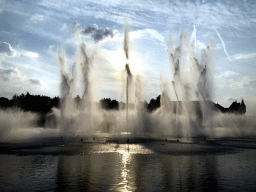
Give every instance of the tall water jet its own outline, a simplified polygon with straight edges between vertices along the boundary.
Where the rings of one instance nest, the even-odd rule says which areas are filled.
[[[58,54],[61,72],[61,88],[60,86],[61,94],[61,119],[60,124],[61,134],[64,136],[75,136],[78,130],[84,132],[91,133],[94,127],[92,117],[92,103],[91,96],[92,92],[91,77],[91,71],[93,64],[93,57],[88,56],[86,49],[86,45],[83,43],[81,43],[78,49],[78,56],[75,63],[72,66],[72,73],[70,78],[67,72],[65,53],[63,49],[60,49]],[[75,70],[79,71],[81,76],[82,92],[82,96],[79,102],[79,107],[75,102],[73,96],[75,89],[76,84],[75,79],[77,75]],[[76,63],[78,64],[76,68]]]
[[[196,51],[195,32],[192,33],[190,41],[182,29],[180,36],[178,46],[174,47],[171,35],[167,43],[167,50],[169,58],[170,65],[173,78],[172,78],[171,82],[173,89],[174,95],[176,96],[177,102],[175,113],[176,113],[176,126],[181,126],[183,134],[183,137],[190,137],[193,131],[193,135],[201,134],[202,131],[200,127],[204,126],[211,127],[210,123],[208,119],[209,115],[212,111],[211,107],[208,101],[210,101],[212,92],[212,74],[214,66],[212,60],[212,49],[213,45],[212,40],[206,48],[202,50],[201,57],[201,62],[198,61]],[[202,118],[201,125],[194,125],[194,118],[201,118]],[[194,102],[194,98],[200,101]],[[190,70],[190,75],[188,75],[188,70]],[[177,134],[179,135],[179,130]]]
[[[132,79],[132,74],[129,65],[129,33],[127,24],[125,21],[124,28],[124,52],[126,57],[126,61],[127,63],[125,65],[125,69],[127,77],[126,80],[126,118],[127,128],[127,132],[129,132],[129,123],[128,125],[129,119],[129,86],[130,82]]]
[[[185,81],[184,77],[182,78],[181,70],[181,66],[179,66],[183,63],[186,63],[186,56],[187,52],[186,51],[187,43],[187,39],[185,34],[182,29],[181,33],[178,46],[174,49],[173,45],[168,45],[167,43],[167,50],[171,52],[168,53],[169,57],[170,63],[173,73],[173,78],[172,85],[177,99],[176,116],[175,115],[176,121],[176,127],[177,125],[177,114],[179,114],[181,109],[183,110],[182,113],[183,115],[188,112],[188,107],[186,101],[190,100],[189,99],[189,95],[188,91],[189,87],[188,83]],[[186,137],[190,137],[190,134],[189,125],[185,125],[184,122],[182,128],[184,129],[185,127],[185,130],[183,130],[183,136],[186,135]],[[180,107],[180,102],[179,95],[181,95],[181,100],[182,98],[183,102],[181,102],[182,107]],[[179,137],[179,130],[177,134]],[[169,42],[173,42],[171,41],[169,40]]]
[[[74,72],[75,64],[73,65],[72,70],[72,78],[69,78],[68,74],[66,70],[66,63],[65,52],[61,47],[58,54],[59,62],[61,70],[61,118],[60,128],[61,130],[61,134],[67,136],[73,135],[74,133],[72,122],[73,122],[72,114],[73,110],[73,106],[72,91],[74,83],[74,79],[75,75]]]
[[[131,64],[128,27],[125,23],[124,28],[124,34],[123,49],[126,60],[124,67],[125,71],[124,82],[124,86],[126,97],[125,110],[117,112],[101,111],[96,110],[97,114],[92,108],[92,93],[95,92],[92,86],[92,74],[94,59],[94,55],[89,56],[85,43],[81,43],[78,49],[77,67],[81,73],[82,93],[82,97],[79,111],[74,109],[72,96],[74,87],[74,71],[73,77],[69,77],[66,71],[65,53],[59,53],[59,60],[61,68],[62,80],[62,96],[63,100],[61,109],[61,113],[63,132],[70,132],[74,133],[79,129],[83,130],[85,135],[94,134],[97,130],[101,130],[100,126],[106,124],[108,132],[115,129],[116,133],[124,132],[143,135],[148,133],[149,136],[168,135],[171,137],[184,137],[188,138],[202,134],[204,127],[208,128],[212,126],[211,122],[209,118],[212,112],[211,107],[208,101],[211,99],[212,85],[211,81],[212,61],[211,53],[212,43],[201,52],[201,62],[197,58],[195,42],[191,43],[188,36],[181,30],[178,46],[174,46],[171,38],[167,44],[167,48],[171,70],[171,95],[168,95],[170,92],[166,82],[165,84],[161,78],[161,96],[155,101],[156,105],[161,104],[161,108],[154,113],[148,113],[140,106],[142,98],[142,86],[140,76],[131,70],[130,64]],[[131,103],[134,98],[134,110],[131,110]],[[193,102],[194,97],[200,101]],[[73,119],[72,115],[77,117]],[[94,119],[99,123],[95,123]]]
[[[83,92],[82,99],[84,100],[90,101],[91,99],[91,86],[89,77],[91,68],[93,64],[93,62],[92,64],[93,58],[89,58],[86,52],[86,45],[83,43],[81,43],[80,48],[80,58],[79,58],[81,63],[81,67],[83,87],[84,91]]]
[[[126,110],[127,126],[127,132],[128,130],[128,119],[129,103],[129,86],[132,76],[129,66],[129,63],[126,63],[125,68],[127,76],[126,81]]]
[[[203,125],[201,126],[203,134],[205,134],[205,131],[206,127],[210,130],[210,135],[214,135],[213,130],[213,123],[212,118],[214,114],[213,113],[212,107],[210,102],[212,98],[213,82],[213,77],[214,67],[213,58],[212,54],[214,45],[212,39],[207,47],[201,51],[201,65],[199,65],[200,75],[196,85],[199,92],[202,97],[204,102],[201,102],[202,117],[202,121]]]
[[[79,55],[77,59],[78,61],[76,62],[80,63],[80,75],[82,76],[81,81],[82,79],[82,92],[83,90],[82,97],[80,103],[81,104],[80,109],[80,120],[80,129],[88,134],[88,133],[92,133],[93,129],[94,129],[92,113],[92,91],[93,93],[92,84],[92,73],[94,58],[94,56],[89,56],[87,52],[85,43],[81,43],[79,49]]]

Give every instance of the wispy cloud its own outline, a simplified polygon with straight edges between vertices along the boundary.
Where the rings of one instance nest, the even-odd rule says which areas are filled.
[[[39,14],[35,14],[34,16],[33,14],[30,20],[32,23],[36,23],[40,22],[44,20],[44,16]]]
[[[2,34],[10,36],[17,36],[17,34],[15,33],[10,32],[2,30],[1,29],[0,34]]]
[[[147,29],[142,30],[138,30],[130,31],[129,33],[129,37],[131,41],[136,39],[140,39],[155,40],[153,41],[157,40],[158,44],[160,42],[164,45],[165,45],[164,42],[165,39],[164,36],[157,31],[153,29],[145,28]],[[123,39],[123,34],[116,32],[116,34],[113,40],[117,40],[122,41]]]
[[[227,99],[229,102],[233,102],[239,100],[235,98],[231,98],[231,97]]]
[[[163,43],[164,43],[164,36],[162,35],[157,31],[153,29],[148,29],[148,28],[144,30],[145,35],[149,34],[151,37],[148,38],[152,38],[152,37],[158,40]]]
[[[201,50],[204,49],[205,49],[206,46],[207,45],[199,40],[197,40],[197,48]]]
[[[224,73],[216,77],[217,78],[219,79],[224,78],[231,77],[239,75],[240,74],[233,71],[225,71]]]
[[[34,52],[29,51],[25,53],[27,54],[26,55],[33,58],[38,58],[39,56],[39,54]]]
[[[224,41],[216,29],[216,32],[222,44],[223,48],[224,51],[230,61],[232,61],[229,55],[226,50],[225,42]]]
[[[0,13],[3,11],[6,5],[6,1],[8,0],[3,0],[1,1],[0,2]]]
[[[254,90],[255,90],[256,85],[256,81],[255,77],[249,76],[237,76],[240,75],[236,73],[231,71],[227,71],[229,72],[223,74],[216,79],[216,87],[220,89],[231,90],[248,89],[248,88]]]
[[[0,66],[0,79],[1,79],[0,83],[1,87],[9,87],[10,91],[13,92],[19,92],[23,90],[23,88],[27,89],[27,90],[36,88],[41,85],[41,84],[40,80],[34,79],[30,79],[17,68],[11,67],[5,67],[1,65]]]
[[[64,31],[67,30],[67,24],[65,22],[60,29],[60,31]]]
[[[49,45],[51,46],[47,46],[49,47],[45,50],[47,54],[50,54],[52,56],[58,57],[56,56],[57,52],[57,46],[55,45]]]
[[[249,54],[237,54],[232,57],[233,59],[238,60],[245,59],[249,59],[256,58],[256,53],[251,53]]]
[[[0,55],[4,56],[5,57],[14,57],[19,56],[19,52],[18,52],[12,48],[12,47],[9,43],[3,42],[1,42],[0,45]]]
[[[32,84],[37,85],[41,85],[41,84],[40,80],[32,79],[27,80]]]
[[[254,88],[255,91],[256,85],[256,80],[254,79],[255,80],[250,79],[247,83],[246,81],[245,87],[246,86]]]
[[[195,3],[191,1],[155,1],[151,0],[147,1],[134,1],[130,0],[124,1],[95,1],[91,0],[85,1],[54,1],[47,1],[45,0],[39,3],[46,8],[53,10],[63,10],[73,16],[94,16],[98,18],[109,20],[118,23],[123,23],[124,12],[130,20],[132,25],[136,26],[140,25],[141,26],[152,24],[153,25],[166,25],[167,23],[174,24],[178,24],[185,23],[192,26],[195,24],[199,27],[203,26],[209,29],[217,29],[220,27],[227,28],[227,27],[239,29],[243,26],[249,26],[254,22],[252,13],[254,12],[253,5],[256,5],[252,2],[248,2],[245,4],[241,1],[237,1],[234,3],[224,2],[213,3],[208,1]]]
[[[229,59],[235,60],[252,58],[256,55],[252,51],[252,46],[248,46],[249,54],[243,54],[242,46],[237,46],[231,37],[231,32],[236,35],[243,36],[247,39],[252,38],[242,33],[245,30],[252,31],[256,21],[255,2],[249,1],[246,3],[236,0],[231,2],[195,1],[190,0],[186,1],[181,1],[177,0],[169,1],[160,0],[160,1],[149,0],[145,1],[122,0],[111,0],[107,1],[101,0],[65,0],[61,1],[55,0],[50,1],[46,0],[41,1],[18,1],[14,3],[6,9],[6,13],[21,18],[18,25],[14,18],[10,24],[16,35],[14,40],[14,36],[8,35],[3,35],[5,32],[0,32],[7,42],[11,44],[8,50],[2,53],[6,58],[15,56],[15,52],[20,53],[21,57],[8,59],[4,62],[12,66],[16,66],[20,71],[27,75],[25,82],[31,85],[39,85],[36,77],[40,77],[41,85],[49,80],[47,87],[52,86],[53,79],[58,82],[56,75],[58,68],[55,51],[57,45],[62,45],[66,46],[68,58],[75,53],[75,47],[77,43],[72,36],[71,24],[77,20],[82,24],[80,34],[83,40],[89,40],[86,47],[94,46],[93,41],[101,43],[99,47],[103,47],[109,50],[116,50],[122,46],[123,40],[122,28],[124,21],[124,15],[127,16],[129,24],[132,30],[130,33],[131,41],[134,40],[133,47],[144,62],[151,59],[147,64],[147,69],[153,68],[154,63],[159,63],[159,67],[154,69],[154,74],[149,77],[151,79],[158,75],[158,69],[164,65],[168,66],[168,61],[165,61],[164,56],[156,53],[162,51],[165,53],[165,48],[160,46],[164,43],[165,36],[171,27],[174,39],[178,38],[178,32],[183,27],[186,29],[193,30],[192,36],[198,49],[206,47],[206,41],[212,36],[216,37],[218,47],[222,48]],[[225,68],[223,73],[218,79],[223,85],[235,88],[253,86],[254,79],[242,79],[247,75],[234,68],[235,71],[225,71],[231,69]],[[120,51],[112,57],[117,60],[108,62],[116,65],[125,62],[120,57],[124,53]],[[109,74],[109,79],[120,80],[121,73],[115,68],[119,75]],[[107,72],[102,70],[102,78],[105,78]],[[15,46],[18,40],[21,42],[21,47]],[[110,87],[113,82],[109,82],[109,86],[105,86],[106,90]],[[241,54],[234,55],[234,48],[236,52]],[[9,31],[8,27],[1,30]],[[49,23],[46,28],[46,18]],[[106,53],[102,53],[102,57],[105,57]],[[8,75],[3,77],[11,79]],[[31,44],[37,40],[37,44]],[[35,76],[30,76],[27,74],[32,74]],[[233,50],[228,47],[234,47]],[[107,62],[98,62],[104,64]],[[123,70],[123,64],[120,70]],[[156,83],[156,87],[160,85]]]

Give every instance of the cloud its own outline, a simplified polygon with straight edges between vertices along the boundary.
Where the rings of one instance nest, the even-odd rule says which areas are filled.
[[[216,77],[219,79],[224,78],[231,77],[239,75],[240,74],[233,71],[225,71],[224,73]]]
[[[26,55],[33,58],[38,58],[39,57],[38,53],[28,51],[27,53],[26,51]]]
[[[96,32],[95,33],[93,36],[93,37],[96,42],[100,41],[105,38],[111,36],[109,37],[113,38],[114,34],[113,30],[111,30],[108,28],[107,28],[103,30],[99,30]]]
[[[33,14],[30,20],[32,23],[36,23],[40,22],[44,20],[44,16],[39,14],[35,14],[34,16]]]
[[[252,80],[248,79],[250,80],[244,83],[246,84],[243,84],[247,87],[249,87],[256,88],[256,80]]]
[[[1,2],[0,0],[0,13],[3,11],[6,5],[6,0],[2,0]]]
[[[141,30],[131,31],[129,32],[129,36],[130,40],[132,40],[142,38],[149,40],[155,40],[160,41],[164,46],[165,39],[163,35],[162,35],[157,31],[156,30],[147,28],[148,29]],[[118,35],[118,40],[123,40],[123,34],[118,34],[119,36]]]
[[[32,84],[38,85],[42,85],[41,84],[40,80],[32,79],[27,80]]]
[[[221,44],[217,43],[217,45],[216,43],[214,49],[221,49]]]
[[[8,57],[14,57],[19,56],[19,52],[18,52],[12,48],[10,44],[5,42],[1,42],[0,45],[0,54],[1,54]]]
[[[20,84],[27,82],[30,82],[36,84],[36,83],[39,84],[41,83],[35,82],[39,80],[32,79],[28,79],[27,76],[22,73],[19,69],[15,67],[11,67],[7,66],[5,67],[1,65],[0,66],[0,79],[5,81],[9,81],[10,83],[17,84],[17,83]],[[33,81],[30,81],[31,80]]]
[[[243,78],[240,74],[233,71],[225,71],[224,73],[216,77],[216,81],[215,84],[217,88],[228,90],[234,90],[248,88],[255,88],[256,86],[256,79],[250,76],[243,76]]]
[[[74,27],[80,31],[80,33],[86,36],[90,36],[96,42],[98,42],[104,40],[104,39],[109,37],[112,38],[114,37],[114,30],[110,30],[109,28],[102,29],[98,29],[98,26],[95,24],[90,25],[83,28],[78,24],[80,23],[75,22],[73,25]]]
[[[229,98],[227,99],[229,102],[233,102],[238,100],[235,98]]]
[[[18,73],[17,69],[11,68],[5,68],[0,66],[0,77],[2,81],[8,81],[11,75],[12,77],[13,73],[14,75],[17,74],[18,74]]]
[[[199,40],[197,40],[197,47],[200,51],[201,50],[206,48],[206,44],[202,42]]]
[[[145,29],[145,32],[151,35],[151,37],[152,37],[158,40],[163,43],[164,42],[164,38],[163,35],[160,34],[160,33],[153,29]]]
[[[246,59],[256,58],[256,53],[252,53],[248,54],[237,54],[233,56],[233,59],[237,60]]]
[[[50,45],[46,51],[47,53],[53,56],[56,56],[57,50],[57,46],[55,45]]]
[[[199,40],[195,41],[198,43],[196,45],[199,50],[205,49],[207,46],[205,43]],[[218,43],[214,45],[214,49],[221,49],[221,44]]]
[[[89,26],[84,28],[82,32],[82,33],[86,35],[87,34],[92,34],[98,31],[98,26],[95,24],[93,24]]]
[[[250,76],[245,76],[241,78],[236,77],[238,78],[235,79],[231,78],[221,79],[217,79],[216,83],[216,87],[221,89],[230,90],[234,90],[247,88],[251,88],[251,90],[255,90],[256,86],[256,82],[255,78],[254,78]],[[230,76],[229,74],[228,76]]]
[[[41,6],[46,7],[51,11],[58,11],[58,14],[65,12],[64,16],[71,15],[75,17],[92,16],[98,19],[103,19],[113,21],[113,22],[123,24],[123,17],[125,13],[129,19],[129,23],[134,26],[148,26],[148,24],[153,26],[160,25],[166,25],[167,22],[173,25],[185,23],[191,26],[195,25],[199,28],[203,26],[209,29],[230,28],[242,30],[244,26],[251,26],[255,24],[255,17],[254,13],[255,4],[252,0],[245,3],[242,1],[237,1],[236,3],[224,2],[212,2],[208,1],[204,2],[200,1],[180,1],[176,0],[172,1],[155,1],[151,0],[145,1],[135,1],[131,0],[121,1],[97,1],[92,0],[82,1],[76,1],[77,3],[68,0],[58,1],[48,1],[44,0],[40,2]]]
[[[9,32],[7,31],[2,30],[1,29],[0,34],[11,36],[17,36],[16,33]]]
[[[239,88],[241,89],[245,87],[251,86],[251,81],[252,83],[250,76],[244,76],[240,81],[236,81],[232,79],[230,82],[230,85],[229,85],[231,89],[235,89]]]
[[[223,48],[224,51],[230,61],[232,61],[229,55],[226,50],[225,42],[224,41],[220,35],[217,30],[215,30],[222,44]]]
[[[26,79],[24,75],[16,68],[10,67],[4,67],[0,65],[0,78],[4,81],[14,80],[15,81],[22,81]]]
[[[5,66],[0,65],[0,87],[4,88],[1,93],[3,96],[5,95],[9,97],[10,96],[15,93],[20,93],[34,90],[42,86],[42,84],[40,80],[34,79],[30,79],[25,75],[17,68]]]
[[[67,24],[65,22],[60,29],[60,31],[64,31],[67,30]]]

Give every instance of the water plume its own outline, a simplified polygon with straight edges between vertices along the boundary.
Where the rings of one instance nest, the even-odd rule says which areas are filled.
[[[127,64],[126,62],[125,67],[128,77],[132,77],[132,75],[128,62]]]
[[[57,131],[49,133],[51,131],[46,131],[45,132],[43,128],[37,128],[37,122],[39,118],[37,114],[29,112],[25,112],[18,109],[8,109],[4,110],[0,109],[0,143],[3,142],[20,142],[26,140],[39,138],[46,137],[50,137],[54,135],[58,135]]]
[[[175,86],[175,82],[173,81],[171,81],[172,85],[173,86],[176,97],[177,101],[179,101],[179,99]]]
[[[190,40],[195,37],[196,30],[194,27],[194,34],[189,38],[182,29],[181,32],[178,45],[175,47],[171,38],[167,42],[167,49],[169,58],[172,77],[171,82],[173,93],[169,93],[167,84],[163,82],[163,78],[160,76],[161,84],[161,99],[160,97],[161,108],[151,114],[146,112],[145,108],[141,107],[140,103],[143,99],[142,88],[142,84],[139,75],[133,74],[129,64],[129,33],[127,29],[127,25],[125,25],[124,34],[124,44],[123,48],[126,60],[124,64],[124,70],[126,78],[126,82],[124,86],[126,91],[126,111],[107,112],[97,109],[97,114],[94,114],[89,105],[83,105],[83,112],[79,114],[84,120],[76,120],[72,127],[78,126],[82,130],[86,130],[84,134],[92,133],[102,127],[110,133],[120,133],[124,131],[131,133],[138,136],[141,134],[168,135],[172,137],[184,137],[189,138],[195,136],[205,135],[210,136],[214,136],[214,113],[210,102],[213,92],[213,81],[214,65],[212,53],[214,44],[211,40],[209,44],[201,53],[201,60],[197,59],[196,48]],[[91,104],[90,94],[95,92],[90,82],[90,77],[93,67],[93,56],[89,57],[86,48],[85,44],[81,44],[80,49],[80,60],[76,63],[81,63],[81,70],[83,75],[84,93],[82,98]],[[72,82],[63,72],[63,88],[72,86]],[[134,104],[130,103],[130,95],[134,94]],[[94,118],[101,120],[101,123],[94,123]],[[169,98],[176,98],[174,102]],[[64,57],[60,61],[64,62]],[[134,92],[130,89],[134,87]],[[198,101],[194,102],[195,97]]]
[[[191,43],[192,47],[194,44],[194,47],[195,51],[197,46],[195,45],[197,45],[196,42],[197,44],[196,40],[197,42],[196,37],[196,29],[195,24],[193,30],[193,31],[190,38]]]
[[[124,43],[123,47],[126,58],[126,60],[129,60],[129,36],[128,25],[125,19],[124,28]]]
[[[196,49],[195,43],[192,41],[196,39],[196,30],[194,25],[194,30],[189,38],[182,29],[181,31],[178,45],[174,48],[173,44],[169,45],[167,43],[167,49],[169,57],[172,78],[171,82],[176,100],[176,112],[187,119],[179,125],[183,130],[182,136],[189,135],[193,132],[198,134],[202,131],[200,127],[210,124],[207,117],[209,116],[210,111],[212,111],[210,106],[205,104],[208,101],[210,101],[212,93],[213,87],[213,83],[211,83],[213,79],[212,73],[214,73],[214,66],[211,53],[213,45],[210,41],[210,43],[205,50],[202,50],[201,57],[202,57],[200,63],[197,58]],[[201,121],[197,121],[202,123],[195,126],[193,114],[197,114],[204,119]],[[202,101],[196,103],[201,105],[194,105],[191,101],[195,98]],[[171,42],[172,44],[172,39],[166,42]]]
[[[125,65],[125,70],[127,74],[126,83],[126,117],[127,131],[128,133],[129,127],[129,109],[129,85],[131,84],[132,78],[132,74],[129,65],[129,36],[128,25],[125,19],[124,28],[124,43],[123,48],[126,58],[127,63]]]
[[[61,48],[60,47],[58,55],[60,67],[61,69],[61,103],[60,105],[61,109],[61,123],[60,125],[62,134],[68,135],[72,134],[72,113],[69,112],[72,111],[73,111],[73,105],[74,107],[72,96],[73,86],[74,80],[74,76],[73,79],[69,78],[66,67],[66,62],[65,51]]]
[[[91,97],[90,94],[91,92],[90,87],[91,89],[90,81],[89,77],[91,69],[93,66],[93,57],[89,58],[89,57],[86,52],[86,45],[83,43],[81,43],[80,48],[80,59],[79,57],[81,64],[81,69],[83,80],[83,85],[84,91],[82,97],[82,99],[84,99],[88,101],[90,101]]]
[[[0,141],[4,141],[15,137],[23,131],[24,135],[28,134],[27,127],[31,127],[38,135],[53,135],[63,137],[79,137],[87,138],[104,137],[102,138],[112,137],[123,138],[119,135],[124,135],[124,132],[131,137],[175,138],[188,138],[204,136],[211,137],[248,137],[256,134],[255,126],[256,122],[254,117],[245,115],[241,116],[222,114],[213,110],[213,103],[211,102],[214,92],[214,68],[213,51],[214,45],[213,40],[209,42],[208,46],[201,51],[201,57],[199,60],[196,49],[196,44],[190,39],[196,40],[196,27],[189,38],[182,29],[177,46],[174,45],[171,34],[166,42],[167,52],[169,62],[171,78],[167,80],[160,76],[160,83],[161,96],[151,100],[150,104],[160,107],[156,110],[148,111],[147,104],[144,102],[148,87],[143,84],[142,74],[137,74],[131,64],[129,41],[129,33],[127,24],[125,24],[124,29],[123,49],[126,60],[122,63],[123,67],[122,73],[125,82],[122,89],[126,94],[126,103],[123,103],[123,111],[121,108],[121,102],[119,102],[120,110],[107,110],[102,108],[93,100],[96,92],[96,87],[100,87],[98,83],[95,87],[95,74],[98,74],[97,61],[97,46],[92,55],[88,50],[85,43],[81,42],[78,47],[77,52],[77,57],[71,66],[71,73],[67,71],[68,66],[66,62],[66,57],[64,49],[60,48],[58,54],[58,58],[60,69],[60,96],[61,98],[60,109],[53,109],[51,113],[45,116],[49,119],[55,117],[57,124],[57,129],[47,131],[44,129],[35,128],[34,119],[38,118],[33,114],[21,112],[0,111]],[[76,103],[74,97],[76,91],[75,87],[79,87],[82,94],[80,102]],[[21,114],[26,116],[23,118],[19,118]],[[16,115],[18,118],[12,118]]]

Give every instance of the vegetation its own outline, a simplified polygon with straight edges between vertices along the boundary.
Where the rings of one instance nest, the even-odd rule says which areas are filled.
[[[25,96],[24,94],[18,95],[14,95],[11,100],[0,96],[0,108],[4,109],[9,108],[18,108],[24,111],[28,111],[38,113],[44,115],[50,112],[53,107],[60,108],[60,98],[58,97],[51,98],[47,96],[37,95],[30,95],[28,92]],[[243,99],[241,103],[233,102],[229,108],[225,108],[218,104],[216,104],[210,101],[206,101],[207,107],[212,107],[214,111],[219,111],[223,113],[245,114],[246,108]],[[104,98],[99,101],[99,105],[102,109],[107,110],[124,110],[126,104],[123,102],[119,102],[115,100],[111,100],[110,98]],[[148,112],[152,112],[157,109],[161,106],[161,94],[156,99],[152,98],[148,104],[146,101],[140,103],[140,106],[144,107]],[[173,101],[168,100],[164,102],[168,105],[164,107],[168,112],[177,113],[177,106],[182,107],[181,102]],[[192,101],[190,105],[194,105],[195,109],[200,108],[200,101]],[[81,100],[78,95],[74,98],[76,106],[80,106]],[[129,104],[129,108],[134,108],[134,104]],[[169,105],[169,110],[168,108]]]

